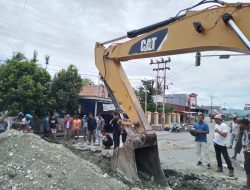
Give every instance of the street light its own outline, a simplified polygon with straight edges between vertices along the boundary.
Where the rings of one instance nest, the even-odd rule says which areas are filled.
[[[219,57],[219,59],[228,59],[233,56],[249,56],[250,54],[242,54],[244,53],[240,54],[228,54],[212,55],[201,55],[201,53],[199,52],[197,52],[195,58],[195,65],[196,67],[201,65],[201,57]]]
[[[201,53],[199,52],[196,53],[195,66],[197,66],[195,67],[200,66],[201,60]]]

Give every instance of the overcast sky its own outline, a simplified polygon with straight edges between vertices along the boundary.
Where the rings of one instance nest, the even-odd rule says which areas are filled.
[[[0,60],[3,60],[11,56],[13,52],[20,51],[31,58],[34,50],[39,51],[39,62],[44,68],[44,55],[51,55],[48,71],[53,75],[59,70],[73,64],[77,66],[82,77],[86,77],[96,81],[98,72],[94,63],[94,50],[95,42],[101,42],[125,35],[127,31],[143,27],[169,18],[175,16],[178,11],[193,5],[199,1],[184,0],[180,1],[172,0],[159,0],[155,1],[151,0],[127,0],[125,1],[119,0],[44,0],[40,1],[34,0],[0,0]],[[220,60],[218,57],[202,58],[201,67],[194,67],[195,58],[195,54],[184,54],[186,55],[171,56],[172,61],[170,64],[171,69],[168,73],[168,83],[173,83],[167,93],[198,93],[198,105],[210,105],[210,94],[215,95],[214,104],[229,108],[243,108],[245,103],[250,103],[250,82],[249,77],[250,65],[248,56],[236,56],[226,60]],[[152,71],[153,67],[149,65],[150,59],[141,59],[123,63],[126,72],[130,79],[133,86],[136,87],[140,85],[140,79],[154,79],[156,73]],[[220,54],[220,52],[203,52],[204,55]]]

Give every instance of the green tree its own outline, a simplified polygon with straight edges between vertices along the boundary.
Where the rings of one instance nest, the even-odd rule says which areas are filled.
[[[139,99],[140,102],[143,103],[145,102],[145,90],[147,94],[147,101],[148,103],[153,102],[153,96],[155,95],[154,80],[141,80],[142,84],[142,86],[141,86],[136,90],[136,94]]]
[[[94,83],[91,79],[85,78],[83,78],[82,81],[82,86],[84,86],[93,85]]]
[[[145,96],[147,93],[147,110],[153,112],[156,110],[156,104],[154,103],[153,96],[155,96],[156,92],[155,88],[154,87],[154,80],[142,80],[142,86],[141,86],[135,91],[138,98],[143,109],[145,109]],[[165,104],[165,112],[170,112],[174,111],[174,108],[170,106]],[[157,111],[160,112],[162,112],[163,107],[162,105],[158,105],[157,107]],[[161,92],[162,90],[158,85],[158,92]],[[146,94],[145,92],[146,90]]]
[[[27,113],[32,113],[38,115],[42,115],[47,112],[48,104],[48,98],[47,93],[48,89],[47,87],[51,79],[49,73],[44,69],[37,65],[34,61],[30,61],[21,53],[15,53],[12,58],[7,60],[6,63],[0,66],[0,107],[1,111],[8,111],[8,114],[11,115],[15,114],[20,111]]]
[[[166,104],[165,105],[165,110],[164,108],[165,112],[172,112],[176,109],[175,108]],[[162,112],[163,108],[163,105],[161,104],[157,106],[157,110],[158,112]]]
[[[152,102],[150,103],[148,103],[147,106],[147,111],[154,112],[155,112],[156,108],[156,104]],[[165,105],[165,112],[172,112],[176,109],[175,108],[166,104]],[[163,106],[162,104],[161,104],[157,106],[157,112],[162,112]],[[145,104],[143,103],[140,105],[144,106]]]
[[[51,108],[55,111],[56,111],[62,114],[71,113],[69,114],[74,114],[77,112],[79,99],[79,93],[82,85],[82,81],[81,77],[78,72],[77,68],[73,65],[70,65],[67,69],[67,70],[63,69],[57,74],[55,75],[53,79],[50,87],[50,91],[49,95],[51,99],[52,104]]]

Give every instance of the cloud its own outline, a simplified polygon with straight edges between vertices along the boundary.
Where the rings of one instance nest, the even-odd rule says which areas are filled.
[[[70,64],[75,64],[78,68],[83,77],[90,78],[96,82],[98,73],[94,63],[94,49],[96,41],[101,42],[125,35],[127,31],[136,29],[162,21],[174,16],[180,10],[193,5],[200,1],[177,1],[171,0],[167,1],[163,0],[154,1],[142,0],[138,1],[130,0],[125,1],[107,0],[106,1],[100,0],[75,0],[69,1],[59,0],[49,1],[51,0],[36,1],[28,0],[24,10],[24,0],[0,0],[0,45],[1,57],[10,57],[14,51],[21,51],[31,58],[34,50],[39,51],[39,63],[45,67],[44,55],[51,55],[50,64],[48,68],[52,75],[62,68],[66,68]],[[218,57],[202,58],[201,67],[194,67],[195,54],[189,54],[171,56],[172,61],[170,64],[171,69],[168,73],[168,82],[172,82],[173,84],[167,93],[190,93],[194,92],[198,94],[198,104],[210,105],[210,94],[216,96],[214,99],[215,104],[238,108],[243,108],[244,104],[250,101],[250,89],[249,91],[250,79],[248,81],[250,65],[247,60],[247,57],[232,57],[228,60],[220,60]],[[150,59],[142,59],[138,60],[133,60],[122,63],[127,74],[131,80],[132,85],[135,87],[140,85],[139,79],[150,79],[155,77],[156,73],[152,70],[154,66],[149,66]],[[218,54],[222,52],[205,52],[201,54]],[[227,2],[234,2],[233,0]]]

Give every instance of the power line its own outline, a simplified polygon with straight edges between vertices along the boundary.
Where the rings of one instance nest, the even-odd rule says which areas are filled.
[[[190,65],[186,67],[182,70],[178,72],[171,71],[175,73],[171,75],[167,78],[174,80],[175,79],[177,79],[177,77],[180,77],[184,79],[186,78],[182,75],[179,75],[185,72],[186,74],[187,72],[188,71],[193,68],[194,68],[193,64],[191,65]]]
[[[59,65],[53,64],[49,64],[50,66],[57,67],[61,69],[65,68]],[[97,73],[92,71],[91,71],[87,71],[88,73]],[[66,67],[70,66],[68,65],[66,66],[64,67]],[[86,71],[85,71],[85,72],[86,72]]]
[[[168,88],[166,84],[166,70],[170,70],[170,67],[167,67],[167,63],[171,62],[171,60],[169,56],[168,59],[165,59],[161,58],[161,60],[157,60],[154,62],[151,58],[150,65],[156,64],[157,66],[157,68],[155,68],[152,70],[157,72],[156,81],[156,110],[154,111],[158,111],[157,110],[158,105],[157,98],[159,91],[159,84],[160,86],[163,81],[163,90],[162,94],[163,96],[163,100],[162,117],[162,127],[164,127],[165,121],[165,96],[166,86],[168,90]],[[159,71],[163,71],[163,77],[159,76]],[[162,79],[161,83],[159,83],[159,79]],[[161,67],[159,66],[163,64],[163,67]]]
[[[79,72],[80,75],[85,76],[91,76],[98,77],[98,74],[95,75],[84,73]],[[59,69],[47,68],[47,70],[52,70],[53,71],[60,72],[63,68],[60,70]]]
[[[48,68],[45,66],[47,70],[50,70],[58,72],[62,70],[62,69],[66,69],[58,65],[50,64],[48,65],[53,66],[55,66],[60,68],[61,69]],[[87,74],[90,73],[96,73],[94,72],[88,71],[88,73],[84,73],[80,71],[79,74],[85,76],[93,76],[98,77],[98,74]],[[6,61],[7,60],[0,60],[0,65],[3,61],[4,64]],[[44,65],[38,62],[37,62],[42,68]]]
[[[77,35],[75,34],[79,35],[82,33],[78,33],[74,31],[75,32],[71,31],[70,31],[62,27],[60,27],[50,24],[49,23],[37,18],[33,17],[32,17],[25,15],[24,19],[25,18],[29,19],[27,20],[32,20],[36,22],[42,24],[40,25],[44,25],[48,27],[51,27],[60,31],[60,32],[64,32],[69,33],[73,36]],[[4,9],[3,11],[9,12],[8,13],[13,15],[14,14],[20,16],[18,15],[21,15],[16,12],[11,11]],[[29,32],[31,28],[21,28],[24,30],[29,30]],[[7,24],[9,24],[8,22]]]
[[[81,35],[81,33],[78,33],[72,32],[62,27],[58,27],[47,23],[45,22],[43,22],[40,20],[32,17],[24,16],[28,18],[28,20],[34,20],[35,22],[39,22],[40,24],[45,26],[46,27],[53,27],[55,29],[60,31],[60,33],[65,32],[71,34],[70,36],[72,37],[76,37]],[[20,29],[24,30],[28,30],[28,32],[32,32],[32,26],[31,28],[29,27],[22,27],[20,24],[20,27],[19,25],[17,29],[18,31],[16,32],[20,33]],[[63,40],[65,43],[65,39],[63,38],[59,39],[58,36],[57,36],[53,36],[47,35],[49,37],[51,37],[55,42],[58,41],[62,42]],[[74,43],[75,45],[87,48],[83,42],[83,44],[79,43],[76,42],[79,42],[79,39],[75,40],[74,39]],[[11,13],[12,14],[17,14],[12,12],[10,12],[12,11],[4,10]],[[38,39],[45,37],[47,37],[44,35],[40,35],[42,36]],[[70,40],[70,44],[72,44],[72,40]],[[16,30],[16,28],[11,29],[14,30]],[[55,41],[55,39],[56,37],[58,38]],[[7,23],[8,25],[10,24],[8,23]],[[49,41],[51,40],[46,40]],[[25,41],[27,41],[26,39]],[[35,43],[34,41],[33,43]]]
[[[50,48],[54,50],[57,50],[65,53],[65,51],[68,51],[68,48],[62,48],[53,46],[53,43],[53,42],[46,41],[48,42],[45,44],[35,41],[29,40],[31,39],[25,40],[21,39],[17,39],[16,36],[12,36],[8,34],[0,33],[0,35],[1,35],[11,38],[15,39],[22,41],[23,41],[28,44],[28,43],[33,44],[39,45],[43,47]],[[80,44],[74,44],[74,43],[72,44],[76,46],[80,48],[77,48],[76,47],[75,51],[72,51],[71,54],[80,55],[82,54],[82,51],[80,49],[84,47],[82,46],[80,47]],[[84,52],[87,53],[90,55],[92,55],[91,52],[87,51]],[[52,44],[52,45],[48,45],[49,43]],[[77,51],[78,49],[78,53]]]
[[[26,9],[26,5],[28,0],[25,0],[25,2],[22,10],[20,19],[18,25],[18,27],[19,29],[23,18],[25,7]]]

